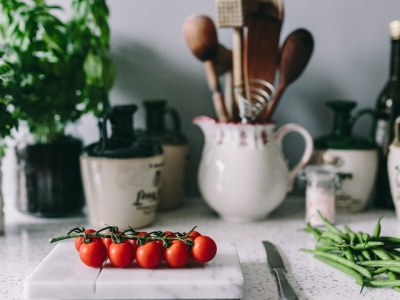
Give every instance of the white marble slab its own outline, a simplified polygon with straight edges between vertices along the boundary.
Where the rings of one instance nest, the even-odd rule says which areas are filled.
[[[59,243],[26,280],[24,285],[25,299],[32,299],[83,299],[240,299],[243,295],[243,275],[241,270],[235,245],[228,243],[218,244],[218,251],[216,256],[210,263],[202,264],[192,261],[185,268],[173,269],[164,264],[153,270],[139,268],[136,263],[126,269],[114,268],[108,263],[100,270],[87,267],[81,262],[77,253],[71,243]]]
[[[100,269],[91,268],[84,266],[80,260],[79,255],[72,243],[59,243],[54,248],[27,278],[24,283],[24,295],[25,299],[60,299],[60,297],[68,297],[68,299],[93,299],[96,279],[100,273]]]

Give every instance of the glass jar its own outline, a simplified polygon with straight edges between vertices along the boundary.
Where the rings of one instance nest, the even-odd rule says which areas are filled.
[[[338,175],[334,172],[320,166],[308,166],[303,172],[301,176],[306,182],[306,191],[305,195],[306,207],[306,212],[305,221],[313,226],[317,226],[324,225],[318,214],[318,210],[329,222],[334,223],[336,218],[335,199],[336,188],[338,184]]]

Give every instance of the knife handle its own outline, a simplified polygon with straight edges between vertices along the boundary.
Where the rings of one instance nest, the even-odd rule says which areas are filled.
[[[293,300],[297,300],[298,298],[290,284],[287,279],[283,268],[275,268],[273,269],[274,275],[275,275],[277,280],[280,298],[281,299]]]

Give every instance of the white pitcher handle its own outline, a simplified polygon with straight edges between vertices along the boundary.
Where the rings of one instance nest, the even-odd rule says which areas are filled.
[[[306,129],[299,125],[294,123],[290,123],[281,127],[274,135],[275,139],[280,147],[282,146],[282,142],[283,138],[287,133],[292,132],[297,132],[303,137],[305,142],[305,146],[302,157],[296,165],[289,171],[289,182],[288,191],[291,191],[293,187],[295,179],[300,169],[306,165],[310,159],[313,153],[314,149],[313,144],[313,140],[310,134]]]

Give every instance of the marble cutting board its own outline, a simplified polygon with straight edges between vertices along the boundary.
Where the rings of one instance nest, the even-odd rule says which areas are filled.
[[[73,244],[69,242],[62,242],[57,245],[26,279],[24,283],[24,299],[241,299],[243,294],[243,275],[240,267],[235,244],[223,243],[218,244],[218,251],[216,256],[211,262],[204,264],[190,262],[187,267],[179,269],[170,268],[163,263],[156,269],[151,270],[138,267],[136,263],[127,269],[114,268],[107,262],[103,268],[99,269],[87,267],[81,262]]]

